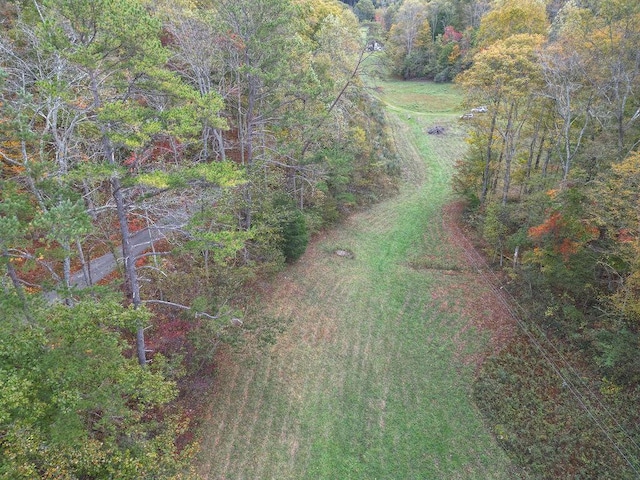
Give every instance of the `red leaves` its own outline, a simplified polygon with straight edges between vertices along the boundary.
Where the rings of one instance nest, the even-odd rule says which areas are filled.
[[[561,224],[561,214],[558,212],[554,212],[550,217],[541,224],[535,227],[529,228],[528,233],[530,237],[536,240],[539,240],[546,235],[550,234],[556,237]]]
[[[154,139],[152,143],[145,148],[138,152],[132,152],[123,162],[124,165],[133,169],[152,162],[165,162],[173,160],[176,158],[182,158],[185,147],[178,138],[165,135]]]
[[[636,237],[630,228],[622,228],[618,230],[616,238],[618,242],[623,243],[628,243],[632,242],[636,240]]]
[[[442,40],[444,44],[451,42],[459,42],[463,38],[463,34],[455,30],[453,26],[446,26],[443,33]]]
[[[567,262],[570,256],[578,252],[581,246],[590,241],[599,237],[599,230],[595,227],[584,223],[576,219],[566,218],[559,212],[553,212],[546,220],[539,225],[529,228],[528,233],[529,237],[536,243],[540,245],[545,243],[549,245],[554,253],[561,255],[564,261]]]
[[[140,218],[136,217],[128,220],[128,225],[129,231],[130,233],[134,233],[139,231],[143,229],[147,226],[144,220]]]

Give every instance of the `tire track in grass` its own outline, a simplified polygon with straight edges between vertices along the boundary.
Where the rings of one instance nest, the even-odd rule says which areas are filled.
[[[211,430],[216,432],[215,436],[211,436],[212,440],[208,442],[212,450],[216,450],[221,441],[226,430],[227,419],[232,415],[233,408],[231,408],[232,398],[232,394],[235,390],[235,385],[238,380],[240,367],[237,363],[230,366],[227,362],[218,365],[218,376],[223,375],[230,381],[229,387],[225,395],[218,395],[221,401],[216,412],[223,412],[220,419],[213,419],[213,414],[210,414],[204,423],[215,424],[216,428]],[[202,470],[203,475],[208,475],[213,468],[212,461],[204,462]],[[215,386],[220,385],[220,382],[216,381]],[[222,358],[222,353],[217,356]],[[217,392],[217,387],[213,389]]]
[[[265,417],[265,411],[261,409],[265,403],[265,395],[249,395],[248,390],[245,397],[249,400],[254,399],[254,402],[245,401],[245,409],[249,414],[247,424],[246,433],[239,438],[240,442],[235,447],[235,451],[240,453],[236,457],[237,469],[242,472],[248,461],[248,457],[240,452],[247,451],[252,442],[259,418]],[[252,386],[253,390],[259,391],[262,385],[271,378],[270,374],[272,366],[272,362],[269,357],[265,357],[263,361],[266,365],[266,370],[259,380]],[[266,418],[273,418],[273,415],[267,415]],[[264,389],[265,394],[268,393],[268,389]]]
[[[289,299],[297,304],[298,307],[288,310],[300,318],[304,311],[304,318],[293,328],[283,336],[282,341],[275,347],[274,354],[286,352],[293,350],[303,351],[307,354],[309,364],[317,363],[316,369],[322,370],[324,366],[319,359],[313,357],[315,351],[322,348],[326,344],[335,341],[333,332],[336,328],[331,325],[335,316],[329,307],[324,315],[320,315],[316,305],[329,295],[336,296],[343,296],[346,290],[345,283],[337,279],[332,282],[317,284],[309,282],[302,282],[308,289],[307,297],[313,300],[312,305],[308,305],[310,300],[298,297]],[[317,393],[327,391],[329,386],[326,382],[322,382],[323,377],[313,376],[299,376],[295,368],[289,368],[287,372],[288,380],[292,386],[302,383],[302,392],[291,389],[289,393],[296,402],[300,402],[307,398],[316,398],[318,402],[322,402],[322,396]],[[299,451],[299,444],[295,455],[302,455],[305,459],[309,458],[309,452]],[[339,378],[330,380],[331,385],[339,385],[343,382]],[[290,466],[295,463],[292,456]],[[297,474],[288,478],[298,478]],[[302,463],[306,463],[306,459]]]

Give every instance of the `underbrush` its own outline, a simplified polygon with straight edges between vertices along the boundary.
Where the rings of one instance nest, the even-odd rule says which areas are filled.
[[[566,343],[560,346],[558,337],[553,339],[554,347],[542,340],[536,340],[544,351],[525,336],[520,336],[497,354],[486,360],[474,384],[474,397],[499,442],[515,462],[520,465],[533,478],[637,478],[640,454],[638,430],[640,393],[637,388],[624,388],[605,378],[601,378],[589,365],[583,353]]]
[[[583,238],[578,235],[551,234],[538,244],[536,234],[553,223],[545,212],[538,220],[535,209],[509,202],[506,207],[488,207],[484,210],[473,209],[475,231],[482,234],[482,248],[502,277],[500,289],[511,293],[511,304],[518,307],[520,337],[486,360],[478,374],[474,387],[474,396],[496,437],[515,462],[536,478],[640,478],[640,434],[638,408],[640,397],[635,351],[638,339],[633,328],[626,329],[607,301],[608,292],[594,258],[598,248],[591,236],[584,237],[590,242],[567,253],[561,249],[568,244],[567,238]],[[583,232],[582,223],[570,224],[579,233]],[[562,228],[569,229],[568,219]]]

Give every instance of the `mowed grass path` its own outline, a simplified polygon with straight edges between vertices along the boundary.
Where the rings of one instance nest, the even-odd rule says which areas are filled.
[[[439,105],[429,92],[430,84],[414,84],[409,104],[422,105],[423,115],[401,103],[393,108],[404,113],[391,116],[403,162],[405,183],[399,195],[360,214],[314,242],[307,253],[274,281],[252,323],[261,321],[259,317],[289,320],[287,330],[279,336],[276,344],[265,349],[248,346],[241,352],[221,352],[217,381],[205,423],[199,468],[203,477],[211,479],[499,479],[516,478],[505,455],[490,435],[470,397],[474,365],[469,359],[486,348],[487,336],[475,329],[465,312],[477,310],[471,290],[481,296],[491,294],[465,267],[465,262],[443,227],[443,206],[450,201],[450,177],[454,160],[462,153],[464,137],[453,114],[429,111],[430,102]],[[439,116],[438,123],[447,126],[448,135],[436,138],[423,133]],[[393,89],[407,84],[390,82],[382,86],[387,101],[393,101]],[[335,256],[337,248],[353,252],[354,259]],[[409,119],[406,110],[415,112]]]

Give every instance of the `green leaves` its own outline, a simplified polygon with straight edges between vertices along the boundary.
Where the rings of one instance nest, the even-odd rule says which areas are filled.
[[[23,415],[26,409],[32,410],[32,414],[38,415],[42,413],[41,408],[36,407],[33,402],[32,393],[34,385],[30,380],[24,378],[15,371],[5,370],[0,370],[0,426],[6,425],[10,423],[13,417],[19,414]]]
[[[91,219],[87,213],[84,206],[79,202],[73,202],[68,199],[66,199],[45,211],[40,212],[33,220],[32,225],[36,228],[46,231],[45,236],[49,241],[67,242],[86,234],[92,230],[92,226]]]
[[[190,182],[201,180],[213,185],[221,187],[233,187],[241,184],[245,181],[243,171],[236,166],[233,162],[213,162],[209,163],[203,163],[171,171],[156,170],[135,176],[135,183],[161,189],[168,188],[184,187]]]
[[[210,251],[214,261],[221,265],[233,260],[238,252],[245,247],[246,243],[254,237],[255,232],[251,230],[208,230],[205,225],[200,225],[194,224],[189,229],[192,239],[186,243],[185,248],[204,251]]]
[[[17,218],[18,217],[13,216],[9,217],[0,217],[0,245],[5,245],[10,244],[14,242],[19,239],[23,231],[23,227]]]
[[[142,309],[125,308],[113,302],[82,302],[71,308],[61,305],[37,312],[32,325],[13,322],[9,317],[0,322],[0,475],[4,478],[35,478],[32,472],[45,472],[54,467],[71,479],[88,475],[92,478],[132,478],[134,473],[145,478],[166,478],[159,476],[178,468],[179,458],[172,442],[175,425],[170,419],[166,425],[151,424],[143,419],[176,397],[176,386],[151,368],[141,369],[135,360],[126,356],[126,345],[122,337],[112,328],[130,326],[146,321],[149,313]]]
[[[192,167],[185,172],[187,177],[195,178],[202,177],[208,182],[221,186],[230,187],[240,185],[244,180],[244,173],[232,162],[214,162],[198,164]]]
[[[69,60],[89,70],[100,68],[122,68],[121,61],[133,67],[140,67],[146,64],[157,64],[166,61],[167,56],[159,41],[159,22],[151,17],[139,1],[111,0],[49,0],[43,2],[48,21],[43,27],[54,48],[64,52]]]
[[[153,135],[157,134],[162,131],[162,124],[156,114],[153,110],[139,105],[134,102],[115,101],[106,103],[98,110],[98,119],[101,123],[110,125],[111,127],[107,135],[115,144],[120,145],[132,150],[140,148],[147,144]]]

